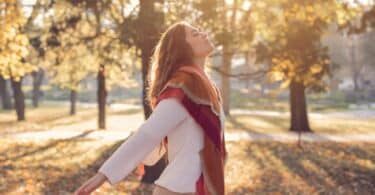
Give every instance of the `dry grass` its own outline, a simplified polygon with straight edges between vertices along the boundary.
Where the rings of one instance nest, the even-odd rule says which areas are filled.
[[[67,106],[55,105],[57,106],[45,105],[37,109],[31,108],[27,109],[27,121],[17,123],[14,111],[8,112],[0,112],[0,133],[5,132],[13,132],[36,131],[54,128],[70,129],[96,129],[97,108],[78,108],[76,116],[70,116]],[[238,114],[227,117],[226,126],[228,131],[237,131],[242,130],[250,132],[271,133],[287,132],[290,124],[290,118],[288,114],[270,115],[253,114],[249,115],[243,114]],[[375,118],[343,118],[326,116],[322,113],[320,116],[312,115],[309,116],[310,127],[316,132],[337,134],[344,133],[375,133]],[[141,109],[125,110],[111,110],[108,108],[107,115],[108,124],[110,128],[117,128],[119,126],[117,118],[121,117],[121,121],[126,121],[126,124],[133,123],[130,127],[134,128],[143,122],[143,113]],[[126,126],[121,128],[128,128]]]
[[[0,158],[0,194],[69,194],[87,179],[94,174],[97,169],[119,145],[120,142],[107,144],[95,141],[85,140],[84,136],[80,137],[76,138],[38,143],[33,142],[21,143],[17,143],[7,140],[1,140],[2,144],[0,150],[3,155]],[[133,172],[123,183],[113,188],[108,183],[99,190],[104,191],[108,191],[114,194],[122,193],[133,194],[140,194],[141,191],[146,191],[150,189],[140,186],[139,179]]]
[[[369,195],[375,193],[375,187],[373,182],[375,178],[375,144],[354,143],[348,144],[322,143],[304,143],[304,150],[299,149],[294,143],[264,142],[228,142],[229,159],[226,165],[226,186],[227,194],[235,195],[250,194],[358,194]],[[0,161],[0,194],[67,194],[73,192],[81,183],[94,174],[98,168],[118,146],[122,142],[108,143],[85,139],[86,133],[71,139],[34,143],[30,142],[18,143],[11,140],[2,139],[0,147],[1,156]],[[140,185],[139,179],[134,172],[124,181],[114,187],[106,184],[99,189],[100,194],[150,194],[152,190],[152,185]]]
[[[373,182],[375,179],[375,144],[352,143],[348,144],[322,143],[305,143],[303,151],[297,147],[295,143],[288,143],[270,142],[232,142],[227,145],[230,152],[228,165],[226,171],[228,194],[375,194],[375,186]]]
[[[233,131],[244,130],[249,132],[270,133],[274,133],[287,132],[290,126],[290,117],[287,115],[272,116],[258,115],[247,115],[241,114],[227,117],[226,124],[228,131]],[[350,133],[375,133],[375,118],[370,119],[362,118],[344,118],[332,117],[328,116],[320,117],[310,116],[309,118],[310,126],[314,132],[325,133],[337,134]]]
[[[78,107],[76,115],[69,115],[69,109],[67,106],[59,105],[43,105],[38,108],[27,108],[26,113],[26,121],[18,122],[17,121],[16,115],[15,111],[6,111],[0,112],[0,133],[28,132],[32,132],[45,130],[55,128],[69,130],[96,129],[97,119],[97,108],[88,108]],[[137,122],[137,125],[141,123],[143,119],[140,109],[125,110],[113,111],[107,108],[108,120],[110,124],[108,125],[113,126],[111,120],[117,116],[121,116],[123,120],[130,122]],[[136,121],[132,120],[132,118],[137,113]],[[129,117],[129,120],[123,118],[125,117]],[[113,123],[119,122],[115,119]]]
[[[231,195],[254,194],[375,194],[375,143],[304,143],[304,150],[299,149],[294,143],[283,143],[266,141],[256,142],[240,141],[242,142],[228,142],[229,159],[226,168],[226,193]],[[50,128],[55,128],[60,130],[81,131],[81,135],[71,138],[52,141],[26,142],[0,138],[0,194],[68,194],[74,191],[81,183],[94,174],[98,168],[118,146],[122,142],[105,142],[98,140],[90,140],[84,137],[94,131],[84,131],[96,126],[96,109],[88,108],[79,110],[77,116],[68,116],[68,108],[60,107],[43,106],[42,108],[28,110],[28,121],[20,123],[15,122],[14,113],[0,112],[0,132],[35,131]],[[227,131],[235,131],[240,130],[261,132],[262,133],[287,131],[289,120],[286,116],[236,115],[226,121]],[[375,130],[375,124],[374,120],[328,118],[320,119],[309,118],[314,131],[334,133],[367,133]],[[119,130],[135,128],[142,123],[143,117],[141,110],[118,111],[108,110],[108,125],[110,129]],[[138,177],[133,172],[125,181],[118,185],[114,186],[106,184],[99,189],[100,194],[151,194],[152,185],[140,184]]]

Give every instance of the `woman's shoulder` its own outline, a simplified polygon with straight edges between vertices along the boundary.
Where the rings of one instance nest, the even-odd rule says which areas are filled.
[[[177,86],[168,86],[162,90],[157,99],[157,102],[159,102],[165,99],[168,99],[173,98],[181,101],[184,97],[185,95],[183,90]]]

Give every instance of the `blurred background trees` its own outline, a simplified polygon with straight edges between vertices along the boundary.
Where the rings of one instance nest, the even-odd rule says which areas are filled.
[[[328,55],[328,48],[322,45],[320,41],[329,24],[334,22],[339,23],[350,19],[354,16],[353,11],[347,11],[346,5],[333,0],[331,1],[270,1],[253,1],[255,23],[257,24],[257,33],[259,33],[258,50],[259,56],[258,60],[270,60],[271,68],[268,73],[268,77],[272,82],[281,81],[281,88],[289,88],[290,92],[290,97],[291,125],[290,130],[295,131],[311,131],[308,121],[305,88],[317,92],[326,91],[327,83],[326,78],[330,70],[330,59]]]
[[[17,120],[20,121],[25,120],[25,109],[24,94],[22,90],[22,83],[23,77],[34,70],[35,70],[36,66],[27,62],[26,58],[29,53],[30,46],[29,43],[28,38],[24,30],[26,21],[26,18],[22,11],[22,6],[19,1],[13,0],[15,1],[9,1],[1,4],[0,17],[0,25],[2,29],[0,33],[0,61],[1,93],[4,108],[9,109],[11,104],[9,99],[9,95],[6,88],[5,80],[9,79],[11,83],[11,87],[13,92],[14,102],[17,115]]]

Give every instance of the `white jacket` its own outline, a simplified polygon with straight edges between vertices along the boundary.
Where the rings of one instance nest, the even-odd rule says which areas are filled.
[[[183,193],[195,192],[195,188],[196,182],[201,174],[202,168],[199,152],[204,147],[203,138],[203,131],[180,102],[176,99],[172,98],[168,98],[160,101],[150,116],[138,129],[138,130],[127,139],[100,168],[99,172],[103,173],[108,179],[111,184],[117,183],[123,179],[129,174],[142,162],[146,165],[153,165],[160,159],[165,152],[164,147],[159,154],[160,143],[166,135],[168,138],[168,158],[169,163],[160,176],[154,183],[164,187],[171,191]]]

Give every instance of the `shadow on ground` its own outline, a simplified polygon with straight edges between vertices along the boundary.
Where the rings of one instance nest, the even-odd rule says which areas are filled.
[[[361,194],[375,194],[375,187],[373,181],[375,181],[375,143],[303,143],[303,150],[297,147],[295,143],[282,143],[274,141],[259,141],[255,142],[243,141],[228,141],[227,146],[229,157],[226,166],[226,184],[227,194],[233,195],[262,194]],[[119,146],[124,141],[112,142],[106,142],[98,140],[91,140],[86,137],[94,130],[88,130],[79,135],[68,139],[39,142],[18,142],[14,140],[0,139],[0,194],[70,194],[95,173],[101,165]],[[140,183],[139,179],[133,172],[122,182],[114,186],[108,184],[101,186],[99,194],[152,194],[152,186]]]
[[[120,145],[124,140],[109,144],[105,144],[98,142],[94,143],[84,137],[93,132],[93,130],[88,130],[79,135],[68,139],[63,139],[51,141],[42,144],[34,143],[16,143],[8,142],[8,145],[0,147],[0,151],[3,154],[0,158],[0,194],[21,193],[44,194],[69,194],[73,192],[90,177],[94,175],[101,165]],[[141,194],[145,192],[151,192],[153,186],[146,184],[141,184],[137,175],[133,171],[126,179],[126,181],[121,184],[114,186],[106,185],[103,190],[113,193],[117,191],[122,193],[131,194]]]
[[[236,147],[242,147],[244,154],[242,159],[238,159],[241,155],[232,155],[230,161],[235,162],[239,160],[248,162],[244,166],[253,166],[254,171],[248,173],[248,184],[235,188],[229,189],[229,194],[237,195],[240,194],[339,194],[375,194],[375,153],[375,144],[355,143],[357,144],[331,143],[303,143],[303,150],[297,148],[295,143],[291,143],[265,142],[243,142]],[[245,167],[241,167],[237,169],[244,171]]]

